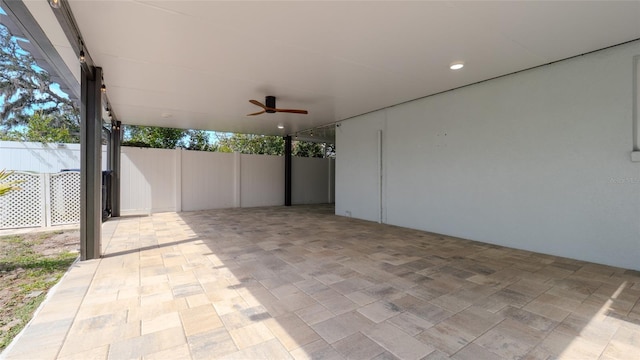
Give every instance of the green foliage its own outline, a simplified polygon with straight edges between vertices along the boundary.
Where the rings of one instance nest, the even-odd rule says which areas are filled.
[[[183,145],[183,138],[187,135],[187,131],[182,129],[129,125],[125,125],[124,130],[124,140],[121,145],[128,146],[148,147],[155,148],[173,149]]]
[[[207,131],[201,130],[188,130],[187,134],[189,138],[189,141],[186,148],[190,150],[211,151],[216,151],[218,146],[209,142],[209,136]]]
[[[217,134],[218,143],[218,147],[217,151],[224,152],[238,152],[246,154],[284,155],[284,138],[279,136],[271,136],[244,134]],[[335,157],[334,145],[327,145],[323,143],[318,143],[303,141],[294,141],[292,145],[292,155],[302,157],[315,157],[319,158],[328,157]]]
[[[229,135],[225,134],[218,134],[218,151],[223,152],[239,152],[245,154],[284,155],[284,139],[279,136],[271,136],[247,134],[233,134]]]
[[[293,156],[304,157],[310,157],[323,158],[325,154],[325,145],[321,143],[317,143],[304,141],[296,141],[293,145],[292,154]]]
[[[284,138],[280,136],[273,136],[232,133],[215,133],[216,141],[211,143],[209,139],[209,132],[202,130],[187,130],[141,126],[125,125],[124,132],[124,140],[122,145],[129,146],[173,149],[178,146],[182,146],[190,150],[226,152],[238,152],[244,154],[258,154],[284,156]],[[334,145],[330,144],[308,142],[304,141],[294,141],[291,155],[303,157],[335,157]]]
[[[38,67],[32,55],[21,48],[18,39],[12,36],[6,27],[0,25],[0,117],[2,132],[7,136],[16,126],[25,125],[30,121],[34,110],[40,111],[42,116],[51,116],[49,124],[53,127],[74,126],[79,126],[79,111],[73,101],[53,91],[50,75]]]
[[[26,126],[20,130],[12,130],[0,136],[0,139],[12,141],[25,141],[40,142],[44,144],[51,143],[78,143],[79,139],[78,135],[79,131],[79,126],[69,121],[61,123],[57,121],[53,115],[45,115],[40,110],[30,117]]]
[[[15,180],[11,181],[7,181],[8,177],[13,173],[11,172],[7,172],[7,171],[3,169],[4,170],[0,170],[0,196],[6,195],[9,191],[13,191],[21,189],[17,186],[17,185],[23,181]]]
[[[23,133],[17,130],[0,129],[0,141],[20,141],[24,138]]]

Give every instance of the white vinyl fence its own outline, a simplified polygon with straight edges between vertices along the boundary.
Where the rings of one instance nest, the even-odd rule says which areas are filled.
[[[80,144],[44,144],[35,142],[0,141],[0,169],[44,173],[57,173],[64,169],[80,169]],[[107,165],[106,146],[102,145],[102,170],[107,170]]]
[[[284,156],[254,155],[195,151],[121,147],[121,214],[145,214],[170,211],[186,211],[238,207],[277,206],[284,204]],[[28,227],[38,227],[78,223],[80,218],[80,173],[75,171],[57,173],[61,169],[79,169],[79,144],[49,144],[9,142],[0,141],[0,169],[16,170],[10,178],[24,181],[19,185],[23,190],[12,192],[0,198],[0,229]],[[334,203],[334,187],[335,161],[330,159],[292,157],[292,204]]]
[[[186,211],[238,207],[275,206],[284,205],[284,157],[276,156],[194,151],[179,149],[174,150],[127,147],[122,147],[121,170],[121,214],[133,214],[172,211]],[[328,159],[294,157],[292,163],[292,204],[313,204],[334,202],[334,181],[335,161]]]
[[[80,219],[80,173],[76,171],[49,174],[20,172],[12,173],[8,180],[18,180],[22,182],[19,184],[20,190],[12,191],[0,198],[0,229],[31,227],[42,227],[78,223]]]

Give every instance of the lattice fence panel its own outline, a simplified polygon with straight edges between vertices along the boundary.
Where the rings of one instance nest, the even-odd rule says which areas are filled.
[[[49,178],[50,219],[50,225],[60,225],[80,222],[80,172],[62,172],[64,173],[51,174]]]
[[[44,210],[45,206],[44,185],[44,175],[19,172],[14,172],[9,176],[8,181],[15,180],[22,180],[23,182],[19,184],[20,190],[12,191],[5,195],[0,197],[0,228],[11,228],[34,227],[45,226],[45,221]]]

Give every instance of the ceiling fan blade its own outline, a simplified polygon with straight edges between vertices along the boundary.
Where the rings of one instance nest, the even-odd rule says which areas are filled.
[[[307,110],[289,109],[273,109],[277,112],[289,113],[304,114],[308,114],[308,112]]]
[[[267,111],[263,110],[261,111],[249,114],[246,115],[248,116],[253,116],[262,114],[266,112]]]
[[[304,114],[308,114],[308,110],[290,109],[280,109],[269,107],[260,102],[256,100],[251,99],[249,102],[260,107],[264,110],[262,111],[246,115],[248,116],[252,116],[261,114],[266,112],[270,113],[277,112],[289,113]],[[274,97],[272,102],[276,103],[275,102],[275,98]],[[266,100],[269,100],[269,96],[268,99]]]
[[[266,110],[267,109],[266,105],[262,104],[262,103],[256,100],[249,100],[249,102]]]

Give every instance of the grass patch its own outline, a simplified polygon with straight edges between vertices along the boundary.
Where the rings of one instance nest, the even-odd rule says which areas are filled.
[[[14,317],[13,326],[9,326],[7,331],[3,333],[0,342],[0,349],[5,349],[30,320],[34,312],[45,298],[46,294],[42,294],[15,308],[15,312],[13,316]]]
[[[29,321],[38,307],[45,298],[48,290],[56,284],[78,256],[77,249],[79,245],[79,235],[77,231],[64,232],[60,231],[53,232],[15,235],[0,237],[0,351],[7,347],[15,336],[20,332]]]

